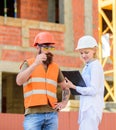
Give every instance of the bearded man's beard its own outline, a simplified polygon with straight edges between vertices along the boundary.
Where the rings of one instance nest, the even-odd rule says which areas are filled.
[[[53,54],[49,52],[50,53],[46,53],[47,59],[46,61],[43,61],[44,64],[48,66],[48,65],[52,63],[53,59]]]

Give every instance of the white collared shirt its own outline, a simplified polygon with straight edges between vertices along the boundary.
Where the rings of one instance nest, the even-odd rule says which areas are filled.
[[[86,111],[88,109],[94,109],[96,113],[97,113],[99,118],[101,119],[102,115],[102,113],[104,106],[104,75],[102,66],[98,60],[94,60],[86,64],[84,68],[83,67],[82,76],[85,82],[87,87],[82,87],[77,86],[76,89],[78,92],[82,94],[80,97],[80,112]]]

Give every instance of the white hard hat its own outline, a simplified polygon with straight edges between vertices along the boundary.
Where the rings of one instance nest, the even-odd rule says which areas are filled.
[[[90,35],[86,35],[86,36],[81,37],[78,41],[77,45],[76,50],[88,48],[98,47],[97,41],[91,36]]]

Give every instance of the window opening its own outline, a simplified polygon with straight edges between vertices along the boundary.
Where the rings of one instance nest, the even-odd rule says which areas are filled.
[[[64,11],[64,6],[63,2],[65,1],[53,0],[48,0],[48,20],[49,22],[60,23],[64,23],[63,16],[64,18],[64,13],[63,15]]]
[[[16,83],[16,75],[15,73],[11,73],[3,72],[2,75],[2,106],[1,104],[2,108],[2,113],[16,113],[23,114],[24,112],[24,105],[23,101],[24,103],[23,96],[23,88],[22,86],[18,86]]]
[[[0,15],[5,16],[3,17],[8,17],[6,16],[11,17],[15,17],[16,19],[17,15],[17,0],[0,0]]]
[[[59,0],[56,0],[55,7],[55,13],[56,11],[55,16],[55,22],[58,23],[59,23]]]

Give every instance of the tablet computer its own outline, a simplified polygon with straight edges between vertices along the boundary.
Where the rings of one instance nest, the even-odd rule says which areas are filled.
[[[79,71],[77,69],[76,71],[72,70],[74,71],[62,71],[62,72],[65,78],[66,76],[74,85],[82,87],[86,87],[86,85]],[[75,90],[75,89],[70,88],[71,94],[74,95],[82,95]]]

